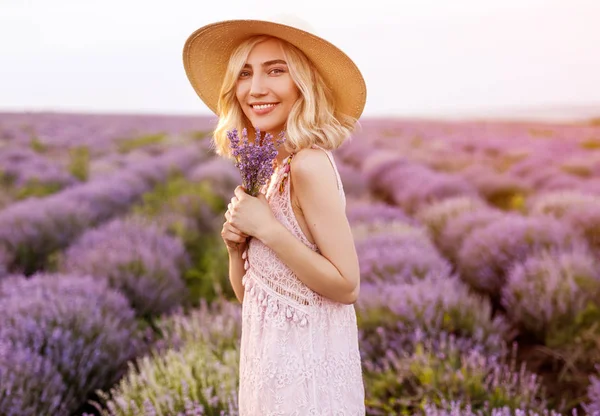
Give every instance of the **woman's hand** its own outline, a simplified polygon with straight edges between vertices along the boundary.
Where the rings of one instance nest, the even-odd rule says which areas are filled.
[[[230,219],[231,215],[229,210],[225,213],[226,221],[224,224],[221,232],[221,236],[226,245],[229,252],[235,251],[238,252],[242,252],[246,250],[248,237],[246,234],[242,233],[230,223]]]
[[[269,231],[273,225],[277,221],[269,205],[265,195],[260,192],[256,198],[247,194],[242,186],[238,186],[234,191],[235,195],[228,206],[228,211],[230,214],[229,223],[236,229],[243,234],[249,236],[253,236],[261,240],[264,234]]]

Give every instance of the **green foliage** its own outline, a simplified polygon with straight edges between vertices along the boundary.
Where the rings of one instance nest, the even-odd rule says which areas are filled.
[[[127,153],[135,149],[146,146],[163,142],[168,135],[165,133],[157,133],[155,134],[148,134],[133,138],[119,140],[117,143],[117,148],[120,153]]]
[[[195,140],[201,140],[208,139],[212,137],[213,130],[198,130],[200,131],[195,131],[190,133],[191,137]]]
[[[187,217],[194,217],[203,213],[203,207],[207,206],[214,212],[225,209],[226,205],[224,201],[213,193],[208,182],[195,182],[187,179],[179,173],[172,173],[169,177],[167,181],[157,186],[150,192],[144,194],[141,203],[134,207],[134,212],[141,215],[155,217],[166,212],[182,214]],[[185,234],[185,229],[180,231]]]
[[[106,410],[101,411],[103,416],[136,416],[144,414],[170,415],[181,414],[190,408],[191,403],[203,405],[205,416],[216,416],[228,413],[237,393],[239,358],[239,349],[217,351],[203,342],[189,343],[184,345],[180,350],[172,349],[159,353],[154,352],[138,360],[135,366],[129,362],[129,372],[116,386],[111,389],[109,394],[99,391],[98,395],[105,403]],[[100,404],[95,402],[96,407],[100,409]]]
[[[69,149],[69,162],[68,169],[71,174],[82,181],[88,180],[89,172],[90,154],[88,146],[79,146],[74,148]]]
[[[488,406],[492,408],[506,406],[512,409],[524,409],[540,411],[546,407],[545,392],[535,377],[524,369],[517,371],[515,361],[498,360],[483,356],[474,351],[466,353],[450,344],[433,347],[428,341],[417,344],[412,354],[398,354],[393,351],[388,351],[388,356],[381,368],[365,371],[366,403],[373,414],[417,414],[423,411],[425,401],[441,406],[444,402],[459,401],[470,404],[474,411],[483,410]]]
[[[15,180],[14,176],[4,172],[3,173],[0,169],[0,186],[6,187],[8,188],[12,186],[13,186]]]
[[[39,137],[35,135],[34,134],[31,138],[30,143],[30,148],[33,150],[38,153],[43,153],[47,151],[48,150],[48,146],[44,144],[40,141]]]
[[[215,235],[190,241],[186,243],[186,248],[192,260],[192,266],[184,272],[184,278],[190,292],[191,301],[193,306],[197,306],[199,301],[203,299],[211,301],[219,297],[224,297],[231,300],[237,299],[229,281],[229,257],[225,246],[220,236]]]
[[[31,197],[43,197],[57,192],[62,189],[62,185],[54,182],[46,183],[39,181],[39,179],[32,179],[23,186],[17,189],[16,194],[16,199],[20,200],[25,199]]]
[[[229,268],[227,251],[218,232],[222,223],[219,219],[226,208],[225,202],[212,191],[210,184],[206,181],[198,182],[190,181],[178,174],[174,174],[164,183],[158,186],[152,191],[144,195],[142,202],[132,209],[135,214],[153,218],[163,218],[167,223],[167,228],[169,232],[181,239],[191,260],[191,266],[183,274],[190,293],[191,304],[195,306],[201,298],[211,300],[218,296],[223,296],[234,299],[235,295],[229,281],[228,272]]]

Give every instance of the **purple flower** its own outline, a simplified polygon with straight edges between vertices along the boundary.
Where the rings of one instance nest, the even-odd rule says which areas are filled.
[[[542,215],[546,214],[561,218],[572,209],[584,206],[593,206],[600,207],[600,196],[589,194],[574,190],[564,190],[562,191],[542,192],[528,199],[526,207],[530,215]]]
[[[368,192],[368,187],[363,174],[357,169],[345,163],[337,163],[337,165],[345,194],[347,198],[355,197],[359,198],[369,193]]]
[[[17,348],[26,348],[48,359],[62,376],[67,388],[60,400],[71,413],[84,403],[87,396],[96,389],[105,388],[116,382],[126,368],[126,363],[135,357],[141,347],[136,337],[137,325],[134,313],[124,296],[108,287],[104,279],[97,279],[87,276],[76,276],[52,274],[37,274],[28,279],[23,276],[11,276],[0,281],[0,338]],[[51,382],[52,377],[44,382]]]
[[[485,208],[486,206],[483,200],[467,196],[459,196],[446,199],[436,203],[431,204],[419,211],[416,217],[427,229],[433,241],[439,246],[441,234],[444,230],[448,221],[466,212],[471,212]]]
[[[273,163],[277,155],[277,147],[284,143],[285,139],[285,132],[281,132],[279,140],[275,143],[270,132],[261,137],[260,130],[256,128],[256,135],[253,142],[249,142],[245,127],[242,131],[242,139],[239,138],[237,128],[227,132],[227,136],[230,141],[230,146],[232,150],[232,154],[236,160],[235,166],[239,169],[242,179],[242,185],[245,189],[247,193],[253,196],[257,196],[261,189],[273,174],[274,170]]]
[[[409,225],[417,225],[416,221],[410,217],[399,207],[381,202],[366,202],[362,201],[358,202],[349,203],[346,210],[348,219],[351,225],[379,223],[387,223],[397,221],[405,223]]]
[[[458,267],[462,278],[474,288],[493,295],[497,295],[505,282],[506,274],[509,268],[514,262],[523,260],[536,251],[552,248],[569,248],[581,243],[582,239],[570,226],[550,216],[525,217],[510,213],[503,218],[492,222],[487,226],[474,230],[465,240],[458,254]]]
[[[508,317],[524,329],[534,334],[549,347],[560,347],[573,342],[581,328],[581,317],[593,303],[600,309],[600,262],[583,246],[573,250],[551,250],[533,254],[521,262],[515,263],[508,271],[506,284],[501,290],[501,301],[507,312]]]
[[[587,391],[589,402],[583,405],[584,409],[588,413],[593,416],[600,415],[600,365],[596,365],[597,370],[599,376],[590,376],[590,384]]]
[[[13,345],[5,341],[0,340],[0,412],[4,415],[11,415],[32,416],[58,414],[68,414],[64,399],[68,396],[68,389],[56,368],[50,359],[42,356],[26,347]]]
[[[441,229],[440,234],[436,241],[438,248],[442,254],[453,262],[457,261],[458,254],[465,239],[476,229],[486,226],[494,221],[504,217],[503,211],[485,208],[477,210],[468,210],[457,215],[448,217],[445,222],[445,226]]]
[[[108,279],[110,286],[119,290],[127,296],[132,306],[140,316],[158,315],[169,311],[183,302],[187,292],[182,277],[183,270],[190,264],[182,242],[167,234],[155,224],[133,217],[126,220],[116,219],[96,229],[91,229],[84,233],[64,254],[61,268],[63,272],[78,275],[88,275]]]
[[[163,414],[174,415],[201,414],[234,416],[238,414],[237,398],[239,367],[239,340],[241,317],[241,307],[237,304],[219,301],[218,305],[203,304],[200,309],[184,316],[179,312],[171,317],[164,317],[159,324],[164,339],[148,354],[138,359],[135,364],[130,366],[130,370],[110,392],[111,397],[105,392],[99,393],[100,399],[106,399],[105,406],[108,410],[101,413],[107,416],[130,414],[158,415]],[[183,413],[192,409],[197,413]],[[95,407],[100,408],[100,404],[93,402]],[[234,332],[222,334],[223,330]]]
[[[490,405],[498,406],[519,407],[535,411],[545,411],[548,401],[540,378],[535,374],[527,371],[524,363],[517,368],[514,349],[511,356],[487,356],[476,350],[465,351],[458,347],[451,337],[447,343],[432,342],[426,338],[413,351],[399,350],[388,350],[379,360],[379,364],[368,361],[364,363],[366,382],[366,397],[368,414],[421,414],[420,410],[432,400],[446,407],[449,401],[463,401],[470,404],[475,409],[489,409]],[[458,412],[461,416],[468,413]]]
[[[65,246],[88,227],[102,222],[125,211],[145,193],[158,183],[166,180],[173,171],[189,171],[200,159],[192,146],[175,149],[158,157],[134,165],[112,176],[71,187],[59,193],[43,198],[31,198],[12,205],[0,212],[0,245],[15,262],[8,267],[13,271],[22,271],[29,274],[42,268],[46,257],[50,253]]]
[[[411,282],[428,276],[440,278],[448,277],[452,270],[451,265],[439,254],[434,246],[427,240],[416,238],[409,234],[383,234],[365,238],[356,243],[356,247],[360,265],[361,278],[364,282],[375,283],[379,282],[396,283]]]
[[[201,299],[199,306],[187,312],[179,308],[171,314],[161,316],[156,322],[156,326],[162,337],[155,342],[154,350],[162,350],[168,348],[178,348],[187,343],[205,342],[212,346],[217,350],[222,350],[234,348],[238,348],[240,343],[242,318],[241,314],[242,308],[237,302],[233,302],[220,298],[208,303],[205,299]]]
[[[398,205],[411,215],[428,204],[448,198],[459,196],[478,196],[476,191],[465,179],[442,173],[438,173],[420,164],[401,158],[396,155],[385,152],[378,152],[381,154],[371,154],[365,164],[365,173],[372,192],[384,199]]]
[[[455,276],[444,278],[427,277],[411,283],[393,283],[361,284],[361,292],[357,305],[357,310],[360,326],[364,330],[371,330],[380,327],[406,334],[412,334],[417,327],[432,339],[443,332],[450,333],[462,338],[471,338],[485,347],[486,351],[496,351],[501,348],[504,340],[511,338],[510,327],[503,318],[498,316],[492,317],[491,303],[484,297],[471,293],[468,287]]]

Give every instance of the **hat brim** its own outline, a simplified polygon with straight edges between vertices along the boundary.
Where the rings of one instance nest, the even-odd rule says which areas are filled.
[[[191,34],[186,41],[183,50],[183,61],[186,74],[193,88],[205,104],[216,114],[219,94],[231,54],[241,42],[251,36],[264,34],[282,39],[299,48],[309,58],[333,93],[336,101],[336,111],[358,119],[362,113],[366,102],[366,84],[356,64],[340,49],[326,40],[308,32],[294,27],[268,21],[256,20],[227,20],[203,26]]]

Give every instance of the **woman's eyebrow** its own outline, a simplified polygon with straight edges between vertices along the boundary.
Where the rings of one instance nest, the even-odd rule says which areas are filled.
[[[261,65],[264,67],[269,66],[275,64],[283,64],[287,65],[287,62],[283,60],[279,59],[275,59],[275,60],[266,61]],[[251,65],[245,63],[244,68],[251,68]]]

